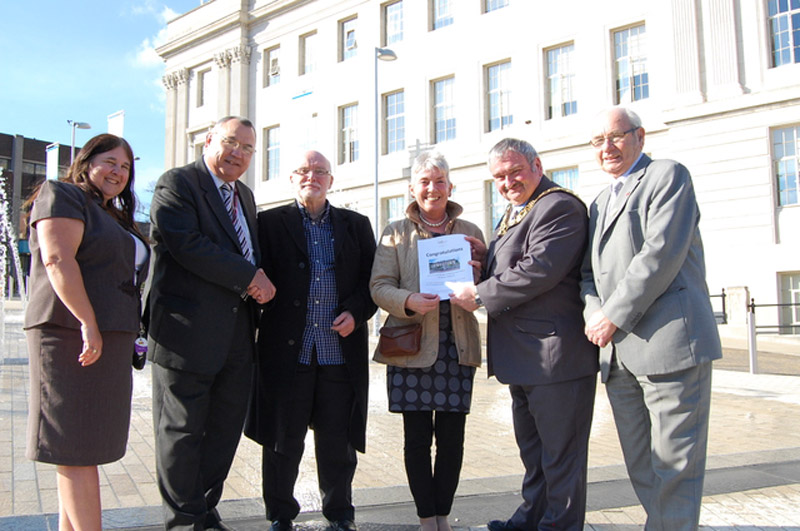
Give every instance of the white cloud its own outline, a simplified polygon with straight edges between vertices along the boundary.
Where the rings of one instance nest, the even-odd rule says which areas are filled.
[[[181,14],[174,11],[170,8],[168,6],[164,6],[160,14],[160,19],[163,24],[165,24],[170,21],[178,17]]]
[[[167,30],[164,26],[156,36],[145,38],[140,44],[135,56],[135,64],[140,67],[149,68],[164,65],[161,57],[156,53],[155,49],[165,43],[167,38]]]
[[[158,67],[163,65],[163,61],[154,50],[163,44],[167,41],[167,31],[166,27],[167,23],[180,15],[169,7],[156,0],[140,0],[138,4],[133,4],[130,9],[132,14],[142,16],[151,16],[155,18],[161,28],[155,36],[148,37],[143,40],[135,52],[134,62],[135,66],[146,68]]]

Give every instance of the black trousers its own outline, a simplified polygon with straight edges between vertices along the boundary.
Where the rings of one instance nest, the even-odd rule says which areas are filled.
[[[254,337],[250,311],[240,311],[235,326],[234,340],[222,369],[216,374],[197,374],[152,364],[153,397],[156,461],[159,489],[162,495],[166,529],[202,530],[219,520],[216,506],[222,495],[224,483],[229,471],[240,439],[251,387],[254,350]]]
[[[511,518],[511,524],[520,529],[556,529],[582,531],[584,527],[586,502],[588,445],[597,378],[592,376],[546,385],[534,385],[530,386],[510,385],[515,435],[525,469],[522,490],[523,502]]]
[[[352,483],[357,463],[356,453],[348,438],[350,418],[355,396],[346,365],[318,365],[313,355],[311,365],[298,364],[293,381],[292,399],[288,402],[290,410],[279,413],[287,419],[285,437],[286,443],[279,448],[263,446],[262,466],[263,494],[268,520],[292,520],[299,514],[300,506],[293,493],[304,448],[304,440],[309,426],[313,428],[318,478],[324,516],[330,521],[354,520],[355,514],[352,502]]]
[[[466,413],[449,412],[415,411],[416,412],[402,412],[405,438],[404,447],[405,465],[410,489],[420,518],[449,515],[451,509],[462,465]],[[435,464],[432,469],[431,456],[431,447],[434,434],[436,438]]]

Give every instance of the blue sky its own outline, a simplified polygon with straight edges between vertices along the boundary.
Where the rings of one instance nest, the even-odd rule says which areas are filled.
[[[59,0],[32,1],[0,0],[0,132],[70,145],[71,131],[67,119],[90,123],[92,130],[76,130],[76,144],[81,145],[93,136],[107,130],[107,116],[121,110],[125,111],[124,135],[140,160],[136,162],[136,191],[142,200],[149,200],[142,191],[164,171],[164,90],[160,80],[164,70],[163,63],[153,50],[163,41],[167,20],[192,9],[200,4],[200,0],[82,0],[78,2]]]

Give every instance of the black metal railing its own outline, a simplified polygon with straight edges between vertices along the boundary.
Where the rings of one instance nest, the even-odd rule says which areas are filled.
[[[712,308],[714,308],[714,316],[718,325],[723,324],[727,324],[726,297],[725,289],[723,288],[719,294],[714,294],[709,296],[712,301]],[[714,306],[714,299],[718,299],[717,298],[721,300],[721,310],[718,311]]]
[[[758,319],[754,319],[755,325],[754,324],[755,333],[777,333],[800,334],[800,323],[786,324],[767,324],[761,325],[757,324]],[[755,317],[757,308],[800,308],[800,303],[784,303],[762,304],[756,304],[752,297],[747,310]]]

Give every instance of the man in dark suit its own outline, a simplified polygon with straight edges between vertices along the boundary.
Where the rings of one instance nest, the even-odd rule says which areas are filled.
[[[376,245],[369,220],[360,214],[331,206],[325,197],[333,182],[328,159],[313,150],[305,154],[290,178],[296,192],[296,202],[258,214],[259,240],[263,254],[261,264],[277,289],[277,297],[264,309],[259,326],[256,382],[245,434],[263,445],[263,495],[272,531],[290,530],[300,507],[293,492],[308,426],[313,427],[323,515],[330,521],[334,531],[355,530],[351,485],[356,467],[356,451],[365,451],[368,381],[367,322],[376,310],[368,286]]]
[[[610,400],[629,476],[639,499],[647,513],[646,530],[692,530],[698,527],[704,477],[711,391],[711,361],[721,357],[720,341],[706,284],[703,248],[698,226],[700,215],[688,169],[671,160],[653,160],[642,153],[645,132],[638,115],[620,106],[600,115],[592,140],[597,161],[613,183],[600,193],[590,207],[590,246],[582,270],[582,295],[585,302],[586,336],[601,349],[601,374]]]
[[[547,528],[582,530],[585,516],[588,446],[596,385],[597,349],[581,335],[584,325],[579,289],[580,266],[588,241],[586,208],[581,200],[567,190],[558,187],[544,175],[541,162],[534,148],[528,142],[509,138],[501,141],[490,150],[489,167],[498,191],[510,203],[489,247],[480,284],[459,289],[451,301],[471,311],[484,304],[488,315],[488,369],[499,381],[510,385],[515,434],[525,468],[522,490],[523,502],[508,521],[494,520],[488,523],[490,531],[543,529]]]
[[[259,303],[268,302],[275,290],[262,270],[255,265],[259,258],[254,197],[249,188],[237,179],[247,171],[257,138],[251,121],[233,116],[221,119],[207,135],[202,158],[189,165],[166,172],[157,183],[151,206],[153,253],[152,282],[148,292],[149,336],[148,358],[152,361],[153,405],[158,482],[163,501],[167,529],[226,529],[216,510],[241,434],[251,383],[254,352],[254,330]]]

